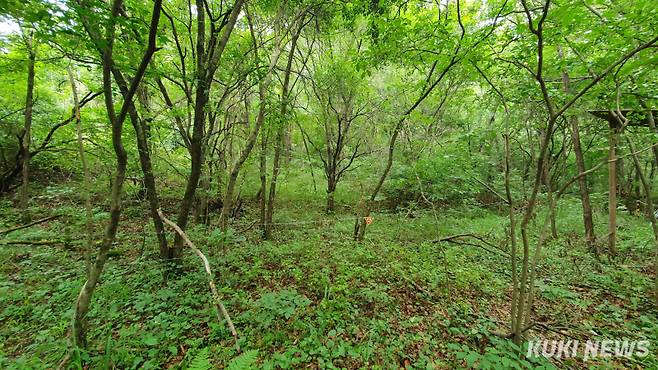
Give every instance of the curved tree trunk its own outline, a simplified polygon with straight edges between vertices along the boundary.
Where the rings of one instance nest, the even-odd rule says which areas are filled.
[[[128,108],[149,63],[155,51],[157,30],[163,0],[155,0],[150,27],[148,47],[143,56],[140,65],[121,106],[121,110],[117,116],[114,106],[114,101],[112,92],[113,44],[115,37],[115,26],[122,4],[122,0],[114,0],[112,7],[112,12],[106,30],[105,40],[101,38],[85,16],[81,16],[85,28],[92,38],[102,56],[103,74],[103,88],[106,108],[112,131],[112,142],[117,161],[112,187],[110,201],[110,219],[107,224],[104,237],[100,245],[96,259],[80,292],[76,301],[72,327],[74,345],[86,347],[86,318],[90,305],[92,296],[108,258],[109,251],[115,241],[121,212],[121,198],[127,165],[127,154],[122,142],[123,123],[128,112]]]
[[[163,221],[159,216],[157,211],[160,207],[155,178],[153,172],[147,133],[148,130],[145,121],[139,116],[134,103],[130,100],[128,108],[128,114],[136,135],[140,164],[143,174],[149,208],[156,233],[160,252],[160,258],[165,259],[169,256],[169,251]],[[117,69],[113,67],[113,74],[123,96],[126,97],[128,93],[128,88],[127,83],[122,73]]]

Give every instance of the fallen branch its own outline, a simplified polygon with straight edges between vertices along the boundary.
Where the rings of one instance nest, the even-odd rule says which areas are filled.
[[[21,225],[16,227],[0,231],[0,235],[4,235],[15,231],[31,227],[32,226],[39,224],[61,217],[61,215],[53,215],[55,216],[50,216],[30,223],[25,225]]]
[[[259,220],[255,220],[257,221],[254,221],[246,227],[238,231],[238,234],[241,234],[251,229],[257,224]]]
[[[25,240],[12,240],[10,241],[6,241],[0,242],[0,246],[19,245],[45,246],[52,246],[59,245],[68,246],[69,244],[68,242],[59,240],[39,240],[35,241]]]
[[[206,272],[208,275],[210,289],[214,298],[214,302],[217,312],[218,321],[221,322],[220,311],[226,321],[229,328],[234,339],[237,352],[241,352],[238,340],[238,336],[233,323],[225,307],[222,302],[214,281],[209,262],[205,255],[196,247],[182,229],[176,224],[165,217],[161,209],[158,209],[158,214],[162,221],[173,228],[181,237],[184,241],[199,257],[202,261]]]
[[[455,244],[475,246],[480,248],[491,253],[497,253],[494,250],[505,255],[509,256],[508,252],[501,249],[497,246],[488,241],[482,237],[474,234],[468,233],[463,234],[458,234],[437,239],[431,243],[447,242]],[[470,237],[478,240],[486,245],[495,249],[492,250],[480,244],[476,244],[467,242],[462,242],[455,239]]]
[[[458,234],[441,238],[433,241],[431,243],[447,242],[458,245],[462,245],[473,246],[480,248],[490,253],[495,254],[501,254],[507,257],[511,257],[511,254],[505,250],[488,241],[482,237],[474,234],[468,233],[463,234]],[[463,242],[455,239],[463,238],[464,237],[471,237],[480,241],[486,245],[472,243],[468,242]],[[537,266],[537,268],[543,271],[546,271],[545,267]],[[493,248],[493,250],[486,247],[487,246]]]

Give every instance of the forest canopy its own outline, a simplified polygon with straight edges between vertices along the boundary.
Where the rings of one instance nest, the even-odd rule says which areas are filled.
[[[0,368],[348,368],[658,368],[658,230],[655,189],[658,181],[658,8],[653,0],[370,0],[366,1],[296,0],[3,0],[0,9],[0,322]],[[607,351],[606,345],[584,354],[585,344],[623,341],[633,347]],[[568,340],[576,344],[571,357],[554,347]]]

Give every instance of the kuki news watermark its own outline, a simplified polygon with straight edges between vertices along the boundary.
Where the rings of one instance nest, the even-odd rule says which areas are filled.
[[[636,357],[645,357],[650,354],[651,344],[650,340],[612,339],[590,340],[585,341],[575,340],[554,340],[540,339],[527,342],[526,357],[532,358],[533,357],[558,358],[562,359],[567,358],[577,358],[582,357],[583,361],[587,361],[591,359],[598,358],[623,357],[627,358]]]

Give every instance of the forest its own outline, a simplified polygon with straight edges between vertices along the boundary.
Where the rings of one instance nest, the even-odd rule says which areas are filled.
[[[1,0],[0,5],[0,369],[658,369],[658,4],[653,0]]]

